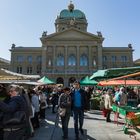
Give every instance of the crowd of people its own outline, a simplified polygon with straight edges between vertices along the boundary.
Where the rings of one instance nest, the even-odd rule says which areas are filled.
[[[126,88],[122,86],[123,87],[119,87],[117,86],[111,89],[111,88],[105,90],[101,90],[100,93],[102,94],[100,104],[100,108],[103,112],[103,113],[106,118],[106,122],[111,122],[110,115],[110,114],[112,110],[112,104],[115,104],[119,106],[127,106],[132,105],[134,107],[140,107],[140,89],[139,91],[138,87]],[[119,117],[119,113],[118,116],[116,117]]]
[[[40,128],[40,121],[45,119],[46,112],[46,108],[50,108],[52,113],[58,113],[61,119],[63,136],[61,137],[65,140],[69,139],[68,138],[68,127],[70,116],[72,115],[74,119],[75,139],[79,140],[79,133],[84,134],[83,128],[84,118],[84,112],[90,109],[90,103],[91,95],[94,95],[96,91],[101,95],[100,100],[100,109],[105,112],[106,122],[111,122],[110,116],[112,109],[112,104],[114,103],[117,105],[127,105],[129,99],[136,98],[136,105],[140,105],[140,93],[138,88],[128,89],[130,88],[119,87],[104,89],[104,88],[100,90],[87,87],[81,88],[79,82],[75,81],[71,87],[63,87],[65,88],[55,86],[51,87],[47,86],[38,86],[34,88],[25,89],[21,86],[17,85],[11,85],[5,88],[0,84],[0,94],[6,97],[0,100],[0,140],[12,140],[10,139],[19,140],[26,140],[34,135],[36,129]]]
[[[82,135],[84,133],[83,128],[84,112],[88,106],[87,103],[87,96],[86,91],[80,88],[80,83],[76,80],[73,85],[73,88],[65,87],[66,88],[58,87],[53,87],[38,86],[33,89],[25,89],[22,87],[18,85],[9,85],[5,91],[5,98],[0,100],[0,139],[3,140],[8,140],[12,139],[17,140],[26,140],[32,136],[34,135],[34,130],[39,128],[40,126],[40,120],[46,119],[45,118],[45,112],[47,106],[49,108],[52,104],[52,113],[56,113],[59,108],[65,108],[65,114],[64,116],[60,116],[61,118],[62,123],[63,139],[67,139],[68,137],[68,126],[69,120],[73,110],[74,123],[75,133],[75,138],[78,140],[79,138],[79,131],[80,131]],[[6,121],[10,123],[5,124]]]

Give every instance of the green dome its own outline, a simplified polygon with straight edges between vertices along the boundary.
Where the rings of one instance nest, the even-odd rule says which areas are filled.
[[[73,18],[78,19],[85,19],[85,14],[79,10],[74,10],[70,11],[70,10],[65,9],[61,11],[60,14],[59,18],[64,19],[69,19]]]

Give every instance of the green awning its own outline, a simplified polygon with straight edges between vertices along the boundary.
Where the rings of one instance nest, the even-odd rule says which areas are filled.
[[[82,80],[80,81],[80,85],[98,85],[96,84],[99,83],[94,80],[89,80],[91,79],[87,76]]]
[[[140,66],[136,67],[132,67],[120,68],[113,68],[102,70],[98,70],[97,72],[93,73],[93,75],[89,78],[92,79],[104,79],[113,78],[125,75],[130,74],[137,72],[140,72]]]
[[[40,80],[36,81],[42,84],[54,84],[54,82],[49,79],[48,78],[44,76],[44,78],[43,76]]]

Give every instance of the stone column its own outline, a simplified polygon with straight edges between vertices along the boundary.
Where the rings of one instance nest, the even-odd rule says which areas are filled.
[[[97,59],[98,63],[96,64],[98,64],[97,68],[98,66],[98,69],[102,69],[102,45],[100,44],[96,47],[98,47],[98,53],[97,51],[98,55],[98,61]]]
[[[87,55],[88,61],[88,67],[89,71],[91,71],[92,63],[91,52],[92,54],[91,50],[91,46],[88,46],[88,57]]]
[[[64,80],[64,84],[65,88],[66,86],[70,86],[68,84],[68,79],[69,81],[68,77],[65,77]]]
[[[79,46],[80,48],[79,44],[77,47],[76,45],[76,58],[77,70],[78,74],[79,72],[79,61],[80,63],[79,58],[80,58],[79,53],[80,49]]]
[[[67,64],[68,54],[68,46],[65,45],[64,48],[65,46],[64,57],[64,63],[65,75],[67,73],[67,69],[68,63]]]
[[[41,71],[42,75],[45,75],[46,71],[46,60],[47,62],[46,57],[46,52],[47,54],[46,50],[47,52],[47,46],[43,46],[45,47],[42,47],[42,73]]]
[[[56,60],[56,51],[55,53],[56,49],[56,46],[53,46],[53,72],[55,72]]]

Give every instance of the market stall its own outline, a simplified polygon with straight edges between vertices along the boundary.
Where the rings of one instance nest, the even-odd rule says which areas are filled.
[[[113,80],[117,80],[122,79],[133,78],[131,77],[135,78],[140,77],[140,72],[136,72],[136,73],[129,74],[122,76],[111,79]]]
[[[18,80],[16,81],[21,80],[35,80],[40,78],[40,75],[26,75],[13,72],[2,68],[0,70],[0,80],[2,81],[6,81],[4,82],[12,80]]]
[[[130,112],[135,112],[136,113],[140,112],[140,108],[133,107],[129,106],[118,106],[114,104],[112,106],[112,110],[115,112],[117,112],[122,115],[125,116]]]
[[[91,80],[87,75],[85,78],[80,81],[80,85],[97,85],[99,83],[97,81],[93,80]]]
[[[103,79],[115,78],[116,77],[123,76],[128,74],[132,74],[138,72],[140,72],[140,66],[136,67],[132,67],[118,68],[113,68],[101,70],[99,70],[93,73],[90,77],[90,79],[92,79],[99,80],[99,81]]]
[[[135,85],[140,85],[140,81],[138,80],[103,80],[105,81],[101,81],[97,84],[100,86],[113,86],[122,85],[126,86],[127,85],[132,85],[130,86]]]
[[[55,84],[55,82],[44,76],[45,77],[43,77],[37,81],[38,83],[43,84]]]
[[[140,132],[140,108],[128,106],[118,106],[114,104],[112,105],[112,109],[114,112],[114,122],[117,123],[117,126],[119,122],[118,121],[118,114],[119,114],[123,115],[125,120],[123,121],[125,122],[123,130],[124,130],[124,133],[126,133],[127,129],[130,128],[134,129],[138,132]]]

